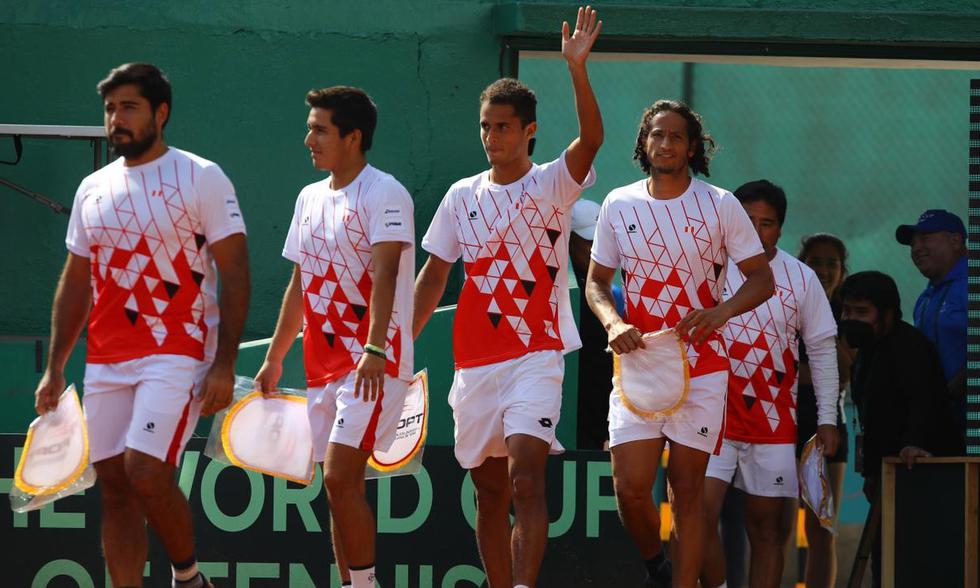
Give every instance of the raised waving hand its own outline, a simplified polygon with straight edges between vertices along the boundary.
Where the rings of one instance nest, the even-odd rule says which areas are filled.
[[[562,46],[561,50],[563,57],[572,65],[583,65],[588,57],[602,27],[602,21],[597,20],[597,11],[587,5],[583,10],[581,6],[578,10],[574,31],[570,31],[569,23],[565,21],[562,26]]]

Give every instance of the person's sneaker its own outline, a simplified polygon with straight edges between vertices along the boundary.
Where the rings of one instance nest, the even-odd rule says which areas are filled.
[[[672,584],[672,568],[670,560],[665,558],[658,567],[655,574],[651,575],[648,573],[647,577],[644,583],[644,588],[671,588]]]

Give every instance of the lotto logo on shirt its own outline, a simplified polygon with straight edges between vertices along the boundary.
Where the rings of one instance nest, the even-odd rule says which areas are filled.
[[[372,245],[383,242],[396,242],[411,245],[400,250],[392,311],[385,340],[386,363],[385,374],[407,380],[413,375],[411,329],[404,321],[412,316],[412,289],[414,274],[414,232],[411,197],[393,177],[367,165],[352,183],[339,190],[332,190],[328,179],[309,185],[300,193],[283,252],[284,257],[299,265],[304,299],[304,362],[308,386],[321,386],[344,376],[356,366],[364,350],[370,324],[370,303],[375,282]]]
[[[781,249],[769,263],[776,283],[776,293],[758,307],[729,320],[723,331],[728,346],[731,375],[729,379],[725,437],[731,440],[752,443],[790,443],[796,440],[796,398],[799,361],[799,342],[833,336],[836,332],[836,324],[826,298],[816,276],[812,270]],[[733,263],[727,274],[726,292],[737,292],[746,279]]]
[[[93,307],[89,315],[88,363],[116,363],[160,353],[211,359],[217,341],[213,334],[218,323],[217,274],[209,244],[245,230],[233,187],[216,164],[172,147],[164,156],[141,166],[124,167],[121,159],[90,175],[78,187],[65,241],[70,251],[91,261]]]
[[[562,154],[561,158],[543,165],[533,165],[525,176],[507,186],[492,183],[489,171],[458,181],[447,192],[423,240],[423,248],[447,262],[462,258],[466,275],[459,299],[454,327],[454,355],[457,368],[487,365],[518,357],[531,351],[573,349],[580,345],[568,301],[566,266],[568,257],[569,209],[583,189],[595,181],[591,172],[581,186],[572,179]]]

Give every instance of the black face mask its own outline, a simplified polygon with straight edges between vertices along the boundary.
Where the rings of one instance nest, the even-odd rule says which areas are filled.
[[[849,346],[855,349],[861,349],[871,346],[874,342],[874,331],[873,326],[865,322],[854,320],[844,320],[839,323],[839,335],[846,339]]]

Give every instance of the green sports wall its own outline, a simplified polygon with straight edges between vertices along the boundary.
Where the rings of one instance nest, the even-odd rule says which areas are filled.
[[[249,230],[255,290],[246,337],[269,336],[289,269],[279,253],[298,189],[321,176],[310,168],[303,141],[305,118],[304,92],[313,87],[343,83],[366,87],[380,106],[380,123],[371,159],[379,167],[395,174],[415,197],[419,236],[450,182],[478,171],[486,164],[477,137],[476,102],[479,91],[502,71],[502,41],[531,39],[556,50],[560,19],[573,19],[575,2],[501,2],[492,0],[331,2],[185,1],[134,5],[120,0],[24,0],[0,4],[0,123],[100,125],[100,104],[93,87],[111,67],[126,61],[149,60],[168,71],[175,86],[174,114],[167,130],[168,142],[219,162],[236,185]],[[817,0],[701,0],[676,6],[664,1],[621,1],[600,8],[605,24],[601,48],[643,49],[651,41],[676,47],[698,41],[705,52],[727,52],[734,45],[722,39],[792,45],[790,52],[868,52],[876,48],[886,56],[931,51],[931,56],[961,56],[977,45],[980,1],[883,0],[835,2],[832,10]],[[0,186],[0,274],[6,278],[0,293],[0,336],[45,335],[54,284],[65,254],[63,239],[67,218]],[[701,66],[694,102],[701,103],[727,151],[718,157],[717,178],[732,185],[746,175],[774,175],[765,148],[780,141],[756,142],[724,127],[733,116],[778,126],[798,113],[773,109],[775,95],[759,101],[705,100],[734,93],[724,66]],[[91,170],[91,150],[85,142],[28,141],[20,166],[0,166],[0,175],[68,205],[80,179]],[[620,86],[621,77],[599,90],[607,119],[636,120],[637,105],[677,89],[677,74],[667,71],[662,85]],[[946,109],[958,103],[953,97],[942,103],[892,99],[889,82],[856,74],[833,82],[838,89],[850,83],[864,86],[865,107],[902,117],[911,108]],[[798,178],[831,202],[868,197],[867,175],[835,194],[798,171],[809,163],[797,150],[783,150],[782,176]],[[537,88],[545,100],[541,118],[548,120],[547,106],[567,97],[567,75],[560,61],[548,61],[536,69],[558,83]],[[611,147],[622,143],[621,126],[614,126],[598,162],[602,188],[616,183],[620,168],[604,166],[619,156]],[[794,88],[811,96],[814,89],[788,85],[783,74],[761,71],[742,82],[765,98],[764,88]],[[852,148],[895,162],[905,157],[888,142],[857,142]],[[850,117],[833,116],[838,125],[812,125],[807,136],[824,134],[838,141],[841,127],[862,116],[860,110]],[[539,157],[552,157],[573,128],[554,141],[540,141]],[[942,144],[920,159],[927,171],[942,158]],[[0,160],[13,159],[11,143],[0,140]],[[794,180],[784,180],[792,194],[816,200],[798,188]],[[962,157],[956,134],[947,149]],[[746,154],[755,165],[746,167],[734,154]],[[965,198],[964,189],[951,178],[948,183]]]
[[[557,50],[560,19],[573,19],[575,2],[423,1],[319,2],[258,0],[137,4],[121,1],[24,0],[0,3],[0,123],[100,125],[101,107],[93,86],[110,68],[125,61],[146,60],[160,64],[174,81],[175,97],[167,141],[220,163],[236,186],[248,227],[253,273],[253,300],[245,339],[269,337],[290,268],[279,254],[296,195],[302,186],[321,177],[311,167],[303,144],[306,90],[339,83],[366,87],[380,107],[380,123],[370,160],[399,177],[415,198],[418,237],[449,184],[486,166],[477,133],[477,95],[486,84],[511,68],[507,47],[529,42],[539,49]],[[815,72],[779,68],[697,64],[692,97],[723,145],[712,179],[729,188],[749,178],[768,176],[785,185],[792,199],[785,243],[790,250],[801,232],[835,229],[853,242],[854,270],[876,266],[908,275],[907,252],[889,240],[894,223],[912,220],[926,200],[965,212],[966,73],[878,72],[870,69]],[[817,0],[702,0],[675,7],[666,1],[624,1],[599,6],[605,26],[598,50],[727,53],[743,50],[755,54],[914,56],[953,59],[977,54],[980,2],[906,0],[842,1],[830,8]],[[65,255],[63,240],[67,218],[0,186],[0,309],[0,357],[8,374],[0,380],[0,403],[30,392],[36,379],[33,337],[47,336],[53,287]],[[639,176],[628,159],[639,109],[655,97],[681,93],[680,65],[604,62],[592,65],[607,125],[607,141],[597,161],[600,183],[585,196],[599,201],[607,189]],[[0,166],[0,176],[69,205],[79,180],[92,169],[88,143],[29,140],[19,166]],[[521,63],[521,74],[539,91],[542,101],[538,159],[553,158],[574,134],[565,68],[559,60]],[[423,339],[418,356],[446,359],[448,323],[428,349]],[[852,129],[873,114],[881,130],[872,137]],[[843,150],[868,160],[865,169],[831,154]],[[917,289],[913,274],[902,283],[907,302]],[[0,160],[13,159],[11,142],[0,139]],[[905,139],[940,138],[907,150]],[[846,171],[844,186],[834,181],[835,165]],[[857,91],[862,101],[851,111],[846,100]],[[840,101],[812,102],[817,94],[837,96]]]
[[[399,178],[416,199],[420,234],[447,186],[457,178],[478,172],[485,162],[478,138],[476,101],[481,89],[498,76],[498,42],[491,30],[491,2],[427,2],[423,11],[398,1],[270,3],[256,0],[249,2],[166,2],[134,6],[127,2],[13,2],[0,5],[0,123],[101,125],[101,105],[94,86],[113,66],[138,59],[156,63],[168,73],[174,85],[173,115],[165,133],[169,143],[218,162],[235,184],[249,232],[254,292],[246,336],[252,338],[270,335],[290,270],[280,253],[296,195],[304,185],[323,177],[312,168],[304,144],[307,89],[338,84],[358,85],[369,91],[379,106],[380,116],[371,162]],[[8,277],[0,297],[0,335],[35,335],[47,332],[54,283],[65,256],[63,241],[67,219],[5,188],[0,197],[0,245],[7,253],[0,262],[0,274]],[[68,205],[81,178],[91,171],[91,151],[87,144],[31,140],[26,143],[23,161],[16,167],[0,166],[2,176]],[[13,159],[9,139],[0,143],[0,159]]]

